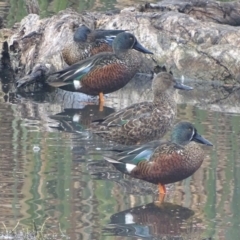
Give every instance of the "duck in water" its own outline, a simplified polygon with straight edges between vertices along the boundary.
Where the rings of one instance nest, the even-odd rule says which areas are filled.
[[[189,90],[193,88],[182,84],[178,81],[169,73],[165,72],[161,72],[156,75],[152,81],[153,101],[137,103],[112,114],[103,119],[95,120],[92,125],[95,133],[106,139],[122,144],[127,145],[143,144],[144,143],[162,138],[172,125],[175,119],[177,111],[177,104],[175,98],[175,93],[176,89]]]
[[[178,122],[172,130],[171,137],[171,141],[155,141],[130,149],[129,146],[125,152],[124,149],[120,150],[116,158],[103,157],[109,162],[115,166],[118,170],[135,178],[141,179],[154,184],[158,184],[159,188],[159,199],[162,203],[166,194],[165,184],[181,181],[187,178],[199,169],[204,159],[204,152],[198,143],[213,147],[212,143],[200,135],[192,124],[188,122]]]
[[[54,81],[48,82],[49,85],[69,91],[80,92],[90,95],[99,95],[100,110],[103,105],[104,99],[103,94],[114,92],[125,86],[134,76],[137,72],[142,63],[142,60],[137,51],[145,53],[149,54],[153,54],[139,43],[134,35],[126,32],[122,32],[117,35],[112,44],[113,49],[113,53],[109,52],[100,53],[84,60],[76,63],[60,71],[53,73],[58,75]]]

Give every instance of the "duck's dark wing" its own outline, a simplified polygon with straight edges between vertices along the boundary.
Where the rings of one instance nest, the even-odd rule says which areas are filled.
[[[82,78],[91,72],[96,71],[104,67],[107,67],[107,62],[114,57],[114,53],[100,53],[96,55],[76,63],[64,69],[54,73],[52,74],[57,74],[57,80],[52,82],[49,82],[49,85],[56,87],[63,86],[70,84],[72,84],[74,80],[82,81],[81,80]]]
[[[98,40],[103,41],[109,44],[110,45],[112,45],[112,43],[116,36],[120,33],[125,32],[125,30],[108,30],[98,29],[92,32],[93,35],[95,40]]]
[[[151,170],[154,174],[154,172],[163,171],[159,169],[167,169],[169,164],[169,169],[173,166],[170,165],[175,165],[174,167],[178,166],[177,165],[181,165],[181,161],[186,157],[185,152],[183,147],[177,144],[165,141],[156,141],[152,142],[152,147],[148,145],[148,147],[146,144],[142,146],[141,151],[136,149],[135,151],[118,159],[119,161],[136,165],[142,161],[146,162],[145,163],[137,167],[142,168],[143,172],[145,172],[144,167],[147,173],[147,169],[151,169]]]

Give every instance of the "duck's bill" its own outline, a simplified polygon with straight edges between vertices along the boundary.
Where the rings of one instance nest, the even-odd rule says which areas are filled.
[[[176,82],[174,86],[174,88],[180,89],[183,90],[193,90],[193,88],[191,87],[178,82]]]
[[[136,42],[133,47],[134,49],[143,53],[150,54],[154,54],[152,52],[145,48],[138,42],[136,40]]]
[[[213,144],[209,141],[200,135],[199,134],[195,134],[194,139],[193,137],[193,141],[206,145],[211,146],[213,146]]]

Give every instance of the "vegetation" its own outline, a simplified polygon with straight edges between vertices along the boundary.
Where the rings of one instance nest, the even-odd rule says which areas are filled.
[[[0,239],[5,239],[24,240],[41,240],[60,239],[66,239],[66,237],[61,231],[61,229],[59,229],[59,233],[55,233],[48,231],[45,230],[45,224],[48,219],[47,219],[43,222],[42,226],[37,227],[34,221],[31,228],[25,228],[20,225],[22,224],[17,223],[16,226],[12,229],[8,229],[4,223],[1,224],[3,224],[4,230],[0,232]]]

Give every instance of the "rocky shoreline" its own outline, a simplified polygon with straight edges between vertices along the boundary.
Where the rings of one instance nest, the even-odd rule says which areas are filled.
[[[30,14],[24,18],[11,29],[1,29],[3,38],[6,31],[8,35],[5,39],[8,45],[8,51],[12,69],[22,81],[29,81],[60,69],[66,66],[61,56],[61,50],[72,35],[77,26],[84,24],[91,28],[116,29],[126,29],[133,33],[141,43],[154,53],[154,57],[146,56],[146,63],[141,70],[141,72],[148,72],[156,66],[164,66],[176,76],[184,75],[186,78],[210,81],[215,80],[221,81],[225,84],[234,84],[238,81],[240,69],[240,50],[239,46],[240,40],[240,3],[236,2],[223,3],[214,1],[186,1],[182,0],[180,1],[162,1],[156,4],[151,4],[139,5],[124,9],[118,12],[109,12],[105,13],[97,12],[85,12],[80,14],[71,9],[67,9],[49,18],[40,19],[40,16],[36,14]]]

